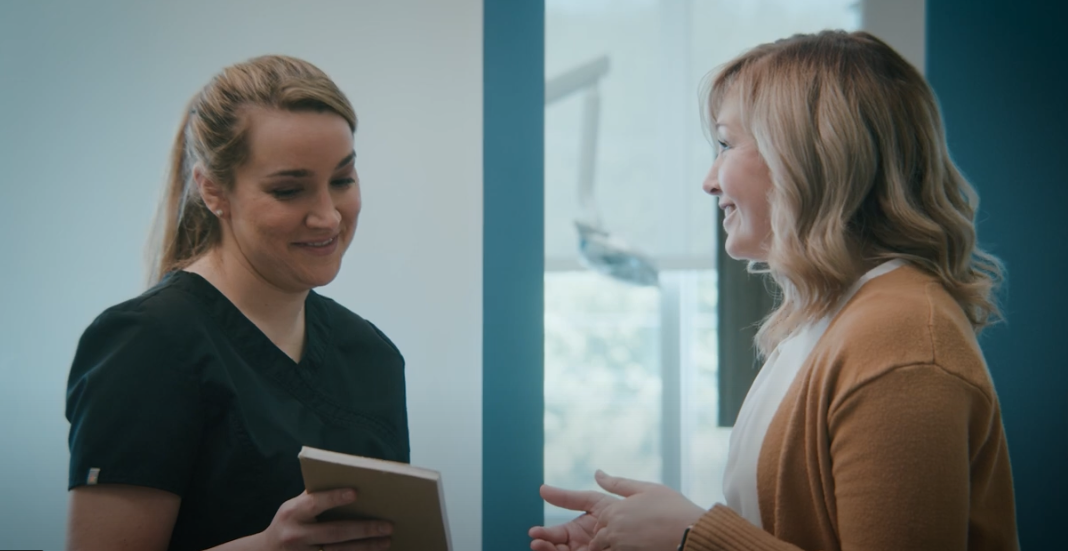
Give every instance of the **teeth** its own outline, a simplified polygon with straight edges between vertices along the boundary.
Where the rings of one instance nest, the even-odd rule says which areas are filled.
[[[330,239],[322,242],[314,243],[309,243],[306,245],[316,247],[324,246],[330,244],[333,240],[333,238]]]

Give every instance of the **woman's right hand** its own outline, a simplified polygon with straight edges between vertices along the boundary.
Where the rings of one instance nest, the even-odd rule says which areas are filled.
[[[281,505],[270,526],[259,535],[263,549],[283,551],[309,551],[322,549],[328,551],[373,551],[389,549],[392,525],[385,521],[372,520],[336,521],[317,522],[317,516],[330,509],[356,501],[356,493],[351,488],[311,493],[305,492]]]
[[[599,516],[605,508],[619,499],[597,491],[581,491],[567,490],[543,484],[540,489],[540,495],[547,503],[568,509],[585,513],[566,523],[550,527],[540,526],[532,527],[527,534],[532,538],[531,547],[532,551],[587,551],[590,543],[595,537],[599,523]]]

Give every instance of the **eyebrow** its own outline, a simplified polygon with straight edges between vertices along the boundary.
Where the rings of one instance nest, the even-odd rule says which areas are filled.
[[[268,178],[281,176],[299,178],[307,177],[311,175],[311,171],[307,169],[287,169],[272,173],[267,176]],[[340,161],[335,168],[335,170],[342,168],[353,161],[356,157],[356,153],[353,151]]]

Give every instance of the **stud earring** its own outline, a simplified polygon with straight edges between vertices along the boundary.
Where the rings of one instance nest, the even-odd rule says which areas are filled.
[[[223,215],[223,211],[222,209],[218,209],[214,211],[215,214],[220,217]]]

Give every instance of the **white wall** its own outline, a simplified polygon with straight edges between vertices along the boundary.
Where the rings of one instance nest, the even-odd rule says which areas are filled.
[[[284,53],[306,58],[332,75],[354,104],[361,122],[356,141],[365,202],[357,237],[338,280],[322,291],[382,326],[407,356],[412,462],[443,471],[456,550],[480,549],[481,441],[482,0],[303,1],[52,1],[0,2],[0,259],[0,444],[0,548],[61,549],[66,515],[67,452],[64,401],[66,377],[79,334],[100,311],[143,290],[142,250],[164,174],[167,154],[186,100],[222,66],[263,53]]]

